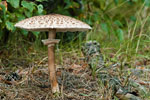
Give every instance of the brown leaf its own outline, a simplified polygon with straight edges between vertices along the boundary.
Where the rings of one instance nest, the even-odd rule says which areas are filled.
[[[61,71],[57,71],[56,74],[57,76],[61,76],[62,71],[61,73]]]
[[[5,1],[1,1],[0,4],[4,5],[7,11],[7,2]],[[2,10],[1,6],[0,9],[1,10]]]
[[[80,71],[84,69],[82,66],[74,64],[72,64],[70,68],[68,68],[69,71],[75,73],[73,74],[78,74]]]

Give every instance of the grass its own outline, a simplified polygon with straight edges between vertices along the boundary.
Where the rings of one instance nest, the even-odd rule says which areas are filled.
[[[60,44],[56,46],[56,61],[58,69],[58,72],[60,72],[59,81],[62,94],[58,97],[53,96],[50,91],[48,79],[47,64],[47,52],[46,47],[41,48],[37,48],[37,44],[30,43],[22,39],[16,40],[17,42],[4,47],[5,48],[1,56],[0,61],[1,72],[8,74],[13,71],[18,71],[22,72],[23,79],[16,84],[12,82],[12,85],[8,85],[1,81],[1,82],[2,93],[1,98],[10,98],[11,100],[15,99],[17,100],[21,100],[22,98],[32,100],[30,99],[37,100],[60,100],[60,99],[64,100],[68,100],[72,98],[76,100],[82,99],[89,100],[102,100],[110,99],[112,94],[112,90],[106,88],[100,79],[95,78],[91,77],[93,72],[86,64],[82,59],[84,57],[81,52],[81,45],[84,41],[71,42],[65,45]],[[106,68],[108,68],[108,74],[115,76],[119,76],[119,79],[126,77],[122,82],[123,84],[127,84],[129,78],[132,79],[131,70],[137,68],[137,66],[144,67],[144,69],[149,69],[149,58],[150,58],[148,50],[149,50],[149,44],[150,42],[149,37],[141,37],[141,38],[137,54],[136,49],[138,41],[134,36],[135,43],[131,42],[130,38],[126,38],[126,41],[121,42],[116,40],[116,38],[112,36],[114,38],[105,38],[106,34],[103,34],[102,30],[96,30],[88,33],[88,35],[92,34],[92,39],[96,33],[96,40],[100,42],[102,54],[104,55]],[[137,78],[138,80],[149,81],[149,76],[148,72],[144,72]],[[150,97],[149,93],[139,96],[144,99],[141,100],[146,100]],[[109,67],[118,63],[122,65],[116,65],[115,72],[109,69]],[[86,68],[80,70],[72,69],[73,66],[74,68],[77,66],[86,66]],[[97,34],[102,34],[98,37]],[[150,91],[147,89],[148,92]]]
[[[71,41],[65,44],[61,43],[56,46],[56,61],[58,69],[58,72],[60,72],[59,81],[61,88],[62,93],[59,97],[55,97],[51,94],[49,86],[48,78],[47,65],[47,49],[45,46],[39,45],[40,41],[36,41],[35,44],[27,41],[19,36],[15,41],[13,38],[13,44],[10,40],[9,45],[4,46],[2,50],[3,52],[0,57],[0,62],[1,72],[8,74],[11,72],[16,71],[24,72],[22,81],[16,84],[12,83],[12,85],[8,85],[2,82],[1,80],[1,84],[0,88],[2,88],[2,93],[1,98],[10,98],[11,100],[15,99],[18,100],[22,100],[22,98],[32,100],[30,99],[37,100],[39,98],[46,100],[68,100],[72,98],[79,100],[79,99],[92,100],[102,100],[110,99],[112,95],[112,90],[106,88],[100,79],[93,78],[92,73],[95,77],[95,69],[91,70],[86,64],[82,59],[83,57],[81,50],[81,44],[88,40],[96,40],[100,42],[101,46],[101,50],[104,57],[105,63],[106,68],[108,68],[108,74],[119,77],[119,79],[126,78],[122,82],[124,85],[128,83],[128,79],[132,79],[133,76],[131,71],[132,69],[136,69],[139,67],[145,69],[149,69],[150,60],[149,48],[150,42],[150,38],[147,34],[149,30],[144,33],[140,33],[141,35],[136,34],[139,29],[135,23],[134,28],[130,27],[124,36],[125,40],[121,42],[113,35],[110,37],[102,30],[96,28],[88,32],[86,40],[82,41],[80,40],[75,42]],[[150,81],[149,72],[144,72],[139,76],[134,76],[136,79],[144,81]],[[150,87],[146,85],[147,94],[140,95],[142,100],[146,100],[150,98],[150,94],[148,88]],[[81,69],[81,72],[75,69],[70,68],[77,65],[80,66],[84,66],[86,65],[86,69]],[[116,65],[115,72],[111,70],[111,65]],[[145,31],[145,28],[139,28],[144,31]],[[117,98],[113,100],[117,100]],[[138,45],[138,50],[137,48]]]

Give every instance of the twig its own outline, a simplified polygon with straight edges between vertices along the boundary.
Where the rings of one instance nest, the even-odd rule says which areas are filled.
[[[146,72],[150,72],[150,69],[131,69],[132,72],[136,72],[141,71]]]
[[[149,86],[150,84],[150,82],[140,81],[135,81],[138,83],[142,85],[146,85]]]

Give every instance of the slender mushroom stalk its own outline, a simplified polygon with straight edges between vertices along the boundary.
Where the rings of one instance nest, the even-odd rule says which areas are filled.
[[[49,76],[52,89],[53,94],[54,93],[59,92],[59,87],[57,81],[56,74],[55,59],[55,52],[54,48],[55,44],[49,44],[48,47],[48,62]],[[57,30],[53,29],[51,31],[50,29],[48,36],[49,34],[48,38],[49,36],[49,39],[55,39],[56,35],[56,31]]]
[[[56,29],[50,29],[48,35],[48,39],[44,40],[42,40],[43,44],[48,46],[48,64],[49,74],[50,82],[53,94],[54,93],[59,93],[59,88],[56,76],[56,72],[55,61],[55,45],[57,42],[58,44],[60,40],[59,39],[55,39],[56,35]]]
[[[42,40],[43,44],[48,46],[48,61],[49,75],[52,91],[54,93],[59,92],[59,88],[56,76],[55,58],[54,49],[55,44],[59,42],[59,40],[54,38],[56,37],[56,32],[64,32],[69,31],[73,32],[78,31],[85,31],[91,29],[91,27],[87,24],[71,17],[58,14],[49,14],[51,15],[46,15],[36,16],[29,18],[23,20],[15,24],[15,26],[21,28],[31,31],[48,31],[49,33],[49,38],[45,40]]]

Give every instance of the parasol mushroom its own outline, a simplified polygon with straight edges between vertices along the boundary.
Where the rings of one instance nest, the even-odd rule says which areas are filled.
[[[42,40],[43,44],[48,46],[48,60],[49,76],[52,89],[53,94],[54,93],[59,92],[59,88],[56,76],[55,58],[54,49],[54,45],[57,43],[59,43],[59,39],[55,39],[56,35],[56,32],[64,32],[68,31],[72,32],[77,31],[85,31],[89,29],[91,29],[91,27],[87,24],[71,17],[58,14],[51,14],[49,15],[44,15],[36,16],[29,18],[23,20],[15,24],[15,28],[16,27],[24,29],[31,31],[47,31],[49,32],[48,39],[44,40]]]

